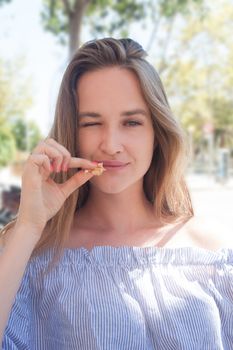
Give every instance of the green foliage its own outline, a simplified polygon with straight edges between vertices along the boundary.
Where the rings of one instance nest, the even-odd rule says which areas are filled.
[[[105,33],[111,35],[118,29],[120,28],[125,31],[128,24],[134,20],[139,20],[146,16],[146,7],[149,5],[150,1],[137,1],[127,0],[121,1],[99,0],[97,1],[90,1],[84,16],[90,18],[97,14],[98,18],[98,21],[91,22],[92,28],[92,33],[99,33],[97,34]],[[71,14],[66,12],[67,11],[62,0],[44,0],[44,7],[41,14],[42,21],[44,28],[57,36],[60,43],[63,44],[67,44]],[[76,3],[81,2],[78,0],[76,1],[68,1],[70,12],[74,12]],[[110,13],[114,13],[114,21],[107,20],[108,24],[104,22],[104,19],[109,18]]]
[[[31,78],[25,76],[24,70],[25,62],[25,58],[19,57],[13,61],[8,61],[6,62],[0,58],[0,97],[1,95],[0,104],[0,119],[4,119],[5,121],[9,121],[12,117],[17,116],[23,118],[27,109],[31,107],[33,102],[31,93],[32,85]]]
[[[233,104],[232,100],[233,68],[232,62],[233,58],[233,47],[231,41],[231,34],[233,30],[233,9],[229,4],[229,0],[223,0],[220,5],[215,1],[210,7],[206,7],[206,16],[199,22],[197,13],[193,13],[188,16],[175,49],[179,56],[175,55],[171,58],[167,58],[166,69],[163,73],[163,78],[170,100],[173,110],[184,126],[187,130],[191,129],[195,143],[198,144],[204,139],[203,126],[208,123],[212,124],[216,138],[223,136],[224,140],[220,143],[227,147],[233,147]]]
[[[82,23],[88,26],[93,37],[104,36],[114,36],[118,35],[123,36],[128,36],[130,24],[137,22],[145,26],[149,19],[154,20],[156,11],[160,15],[168,18],[178,13],[188,13],[192,4],[201,4],[203,0],[161,0],[157,2],[150,0],[124,0],[120,1],[114,0],[96,0],[92,1],[86,1],[87,6],[84,11],[83,16],[79,19]],[[44,5],[41,16],[43,25],[45,29],[56,35],[60,43],[67,44],[70,39],[70,26],[71,20],[77,10],[77,5],[84,3],[80,0],[67,0],[68,10],[67,8],[62,0],[43,0]],[[78,31],[79,26],[76,22]]]
[[[212,114],[216,129],[223,129],[228,127],[232,127],[233,129],[233,103],[232,99],[228,100],[227,98],[223,98],[215,97],[211,102],[211,114]]]
[[[9,3],[13,0],[0,0],[0,6],[4,5],[5,3]]]
[[[146,15],[150,11],[151,7],[151,1],[146,0],[144,1],[139,1],[126,0],[122,1],[96,1],[95,3],[91,2],[87,12],[86,24],[90,26],[91,33],[94,37],[99,36],[104,36],[108,35],[112,36],[117,34],[118,32],[122,37],[123,35],[127,36],[130,24],[136,21],[140,21],[145,22]]]
[[[32,151],[43,137],[43,136],[37,124],[32,120],[28,122],[28,150],[31,151]]]
[[[16,149],[15,141],[10,129],[9,128],[7,125],[0,123],[0,150],[1,148],[0,157],[0,168],[6,165],[11,162],[15,155]]]
[[[41,137],[38,126],[33,122],[29,122],[27,129],[28,133],[26,138],[26,127],[25,114],[32,104],[32,98],[31,93],[32,85],[30,80],[25,76],[23,71],[25,63],[23,58],[18,58],[13,61],[8,61],[6,62],[0,59],[0,135],[0,166],[6,165],[14,160],[15,152],[16,148],[20,150],[24,150],[28,149],[31,150]]]
[[[210,121],[211,116],[208,105],[209,97],[206,88],[206,74],[205,69],[198,68],[195,61],[191,60],[187,61],[180,59],[178,59],[171,64],[170,64],[163,76],[166,89],[167,92],[174,111],[177,116],[181,121],[186,130],[191,126],[194,128],[194,136],[197,141],[201,139],[202,135],[202,128],[206,121]]]
[[[58,40],[61,44],[66,45],[68,40],[67,34],[69,30],[69,17],[67,14],[63,5],[63,1],[59,0],[43,0],[44,6],[41,13],[41,17],[42,23],[45,29],[46,30],[57,36]]]
[[[31,151],[38,143],[42,138],[42,136],[40,130],[36,124],[35,122],[31,121],[27,122],[26,120],[19,118],[15,118],[11,123],[11,130],[16,142],[16,146],[18,150],[25,151]]]
[[[178,13],[184,14],[186,15],[190,13],[191,5],[195,4],[200,5],[202,2],[202,0],[161,0],[159,1],[160,5],[160,14],[163,16],[168,18],[173,16]]]
[[[11,125],[12,133],[15,139],[17,148],[18,149],[22,151],[25,151],[27,148],[27,134],[26,123],[23,119],[19,118],[16,119],[16,120],[11,123]]]

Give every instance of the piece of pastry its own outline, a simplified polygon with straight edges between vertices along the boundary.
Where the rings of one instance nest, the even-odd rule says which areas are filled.
[[[93,169],[88,169],[87,171],[87,169],[83,172],[88,173],[93,173],[91,174],[99,176],[105,171],[107,170],[103,167],[103,163],[98,163],[96,167]]]

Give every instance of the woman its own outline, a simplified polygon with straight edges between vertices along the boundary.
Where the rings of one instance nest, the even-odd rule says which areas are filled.
[[[200,231],[194,216],[189,193],[183,178],[187,156],[185,138],[182,130],[172,114],[161,82],[155,70],[145,59],[146,53],[139,44],[129,39],[106,38],[89,42],[79,49],[68,66],[62,82],[58,99],[54,124],[49,137],[35,148],[26,163],[22,180],[22,195],[17,219],[8,225],[3,232],[5,239],[1,260],[0,281],[1,333],[3,340],[3,349],[168,349],[233,349],[232,315],[233,311],[233,250],[227,248],[229,242],[224,242],[206,231]]]

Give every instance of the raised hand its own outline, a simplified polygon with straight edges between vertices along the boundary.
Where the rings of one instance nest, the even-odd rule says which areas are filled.
[[[41,232],[49,219],[50,219],[56,214],[70,194],[81,186],[95,175],[89,171],[96,168],[97,164],[86,159],[72,157],[67,149],[51,138],[39,143],[28,158],[25,165],[22,180],[21,199],[18,214],[17,223],[25,225],[28,227],[36,228],[38,232]],[[50,176],[51,172],[67,171],[70,168],[82,168],[79,171],[64,183],[59,184],[52,180]]]

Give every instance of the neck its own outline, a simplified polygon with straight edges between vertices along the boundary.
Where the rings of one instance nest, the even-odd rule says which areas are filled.
[[[153,212],[153,206],[147,199],[142,188],[136,191],[134,186],[125,191],[115,194],[107,194],[100,191],[95,188],[91,188],[88,199],[84,207],[79,212],[80,219],[86,224],[101,232],[112,232],[119,233],[130,232],[134,233],[136,231],[155,224],[155,216]]]

